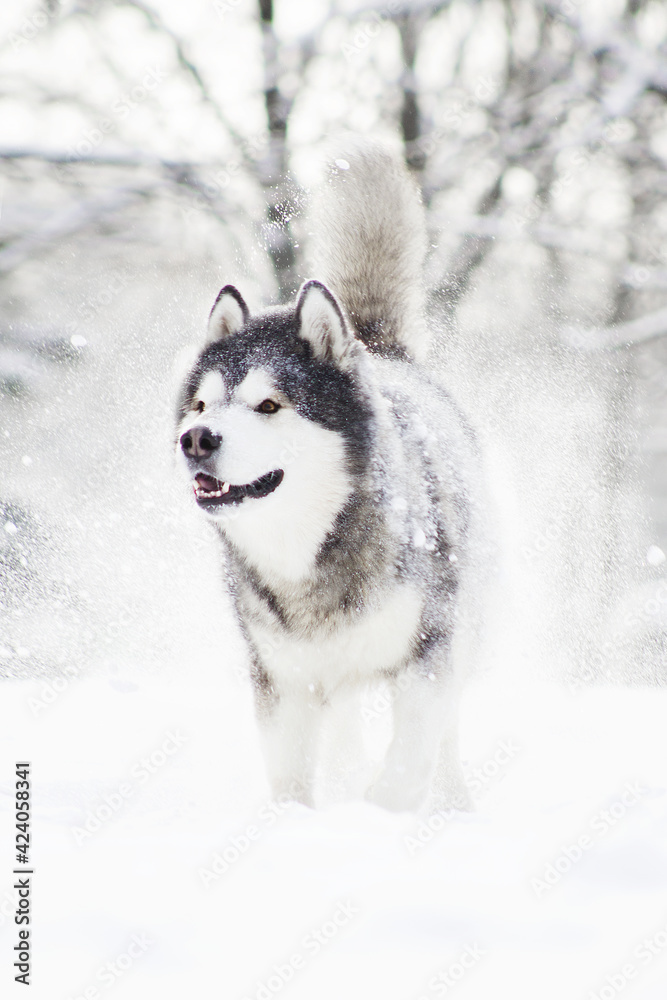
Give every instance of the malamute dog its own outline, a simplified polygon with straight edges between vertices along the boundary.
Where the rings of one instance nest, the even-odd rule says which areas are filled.
[[[474,578],[477,465],[474,438],[453,402],[418,363],[427,349],[421,270],[425,245],[423,212],[414,186],[403,165],[382,147],[365,142],[334,164],[316,215],[318,278],[304,282],[294,304],[251,314],[240,292],[229,284],[221,290],[211,312],[205,344],[181,391],[176,446],[199,508],[210,521],[223,548],[236,608],[251,653],[253,689],[272,791],[313,805],[319,739],[327,707],[346,692],[388,679],[400,679],[393,700],[393,734],[382,768],[367,792],[368,800],[394,810],[414,809],[428,801],[432,808],[466,807],[467,795],[458,758],[456,720],[462,665],[474,634],[469,600],[478,586]]]

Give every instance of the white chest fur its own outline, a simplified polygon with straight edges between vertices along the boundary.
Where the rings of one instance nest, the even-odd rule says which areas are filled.
[[[283,633],[253,626],[252,633],[265,667],[284,691],[311,687],[320,691],[326,696],[341,685],[369,680],[380,672],[401,665],[409,655],[410,645],[418,627],[423,601],[418,591],[411,586],[401,585],[392,591],[383,605],[349,624],[330,632],[324,628],[316,639],[300,640],[286,637]]]

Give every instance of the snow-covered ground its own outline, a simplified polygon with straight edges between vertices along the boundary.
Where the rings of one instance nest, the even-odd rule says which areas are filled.
[[[3,807],[0,960],[5,985],[18,932],[13,922],[11,786],[14,760],[31,760],[34,786],[33,849],[33,996],[47,1000],[107,997],[309,998],[407,1000],[442,996],[601,1000],[617,995],[664,1000],[667,977],[667,692],[648,689],[592,689],[575,693],[551,686],[489,676],[470,687],[464,703],[463,749],[477,811],[419,820],[361,803],[333,805],[318,811],[268,800],[253,727],[249,687],[211,660],[193,661],[178,680],[144,678],[136,671],[74,680],[59,692],[44,680],[5,683],[0,720]],[[23,987],[14,984],[3,996],[23,996]]]

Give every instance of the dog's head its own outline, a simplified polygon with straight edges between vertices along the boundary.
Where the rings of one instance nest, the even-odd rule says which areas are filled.
[[[342,311],[332,293],[318,281],[309,281],[302,287],[294,307],[277,307],[252,317],[238,289],[228,285],[221,290],[211,311],[206,342],[182,389],[178,415],[177,448],[183,468],[191,482],[196,503],[255,564],[273,551],[282,561],[288,576],[298,575],[312,560],[354,490],[354,480],[365,466],[370,442],[370,405],[358,371],[365,350],[350,331]]]

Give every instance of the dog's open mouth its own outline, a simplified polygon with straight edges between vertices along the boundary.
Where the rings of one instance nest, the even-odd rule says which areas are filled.
[[[284,475],[283,470],[275,470],[268,473],[251,483],[243,485],[235,485],[223,482],[207,474],[199,473],[194,478],[193,487],[197,503],[201,506],[209,508],[220,505],[240,503],[243,499],[248,498],[258,499],[271,494],[280,484]]]

